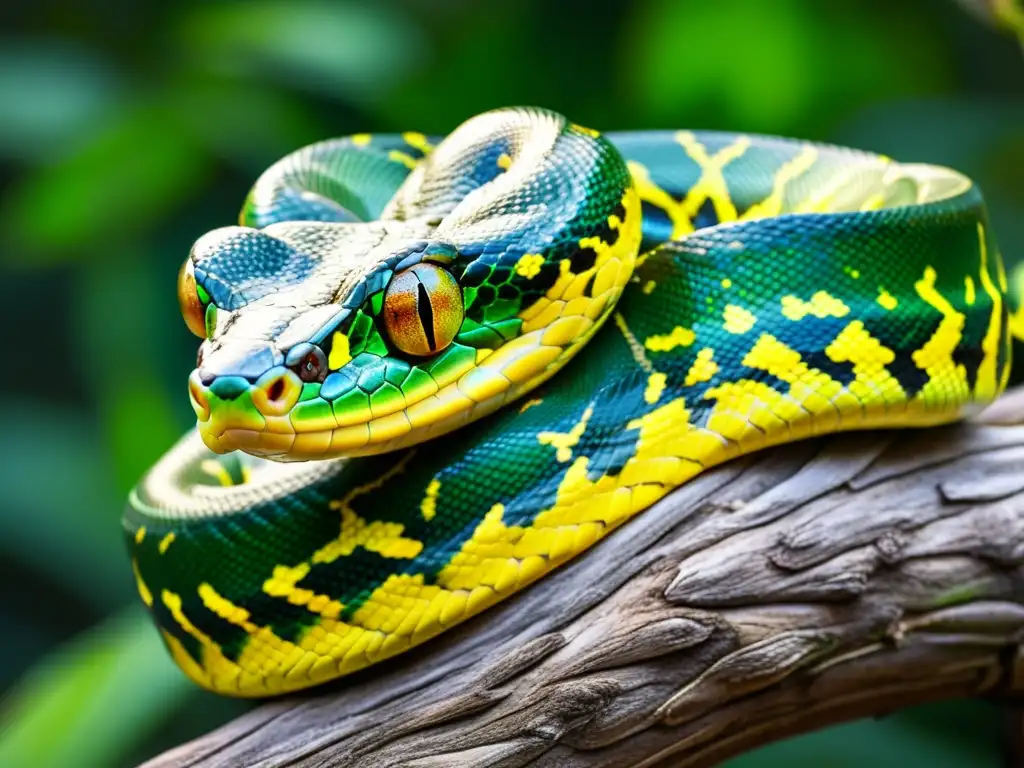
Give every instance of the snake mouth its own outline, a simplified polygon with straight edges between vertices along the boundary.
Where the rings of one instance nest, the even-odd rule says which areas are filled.
[[[296,461],[365,455],[389,451],[433,437],[493,410],[505,402],[505,398],[488,398],[494,402],[478,403],[466,395],[455,382],[404,407],[363,420],[322,396],[318,385],[302,384],[291,371],[274,369],[253,382],[237,376],[217,378],[205,385],[196,371],[189,378],[189,396],[197,417],[199,434],[208,448],[219,455],[239,450],[251,455],[281,461]],[[478,396],[492,393],[478,390]]]
[[[227,427],[219,430],[208,428],[201,423],[198,430],[203,441],[210,450],[219,454],[240,451],[258,457],[282,461],[287,459],[300,460],[311,458],[318,458],[324,455],[323,445],[330,445],[332,432],[323,430],[316,432],[299,433],[294,431],[286,433],[265,431],[247,428]]]
[[[255,405],[248,391],[226,403],[208,395],[201,399],[193,398],[198,415],[209,414],[198,422],[198,432],[208,448],[219,455],[238,450],[254,456],[280,461],[300,461],[368,455],[395,450],[442,434],[498,408],[507,400],[499,396],[482,403],[471,402],[454,384],[432,396],[432,415],[415,424],[409,408],[359,423],[340,426],[329,405],[318,398],[307,403],[318,414],[303,416],[302,403],[297,403],[288,414],[267,416]]]
[[[480,410],[461,412],[418,429],[416,437],[410,437],[413,429],[406,414],[402,412],[361,424],[342,427],[300,430],[296,428],[271,430],[231,425],[223,420],[199,422],[198,429],[203,441],[211,451],[221,454],[239,450],[254,456],[280,461],[301,461],[348,456],[370,455],[394,450],[453,429],[472,418],[483,414]],[[501,403],[496,403],[485,412],[498,408]]]
[[[537,328],[513,340],[500,349],[468,360],[460,370],[450,371],[450,379],[441,386],[393,388],[392,397],[380,408],[375,400],[360,392],[360,408],[350,407],[345,394],[337,395],[327,386],[301,381],[295,373],[283,367],[271,369],[254,381],[238,376],[224,376],[204,384],[197,370],[190,376],[188,389],[202,439],[209,449],[220,454],[236,450],[277,461],[299,461],[377,454],[413,445],[446,433],[494,411],[552,375],[579,349],[598,324],[589,318],[575,318],[568,331],[561,326]]]

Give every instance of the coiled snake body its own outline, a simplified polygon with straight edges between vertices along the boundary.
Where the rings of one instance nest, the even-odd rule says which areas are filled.
[[[510,595],[571,558],[710,465],[765,447],[838,430],[932,425],[952,421],[996,397],[1009,379],[1011,338],[1006,278],[978,189],[955,171],[790,140],[709,132],[598,134],[544,110],[510,109],[478,115],[441,142],[419,135],[350,137],[307,147],[273,165],[253,187],[238,226],[213,231],[196,242],[178,284],[188,326],[206,338],[188,387],[200,424],[154,467],[131,495],[124,523],[138,588],[176,662],[199,684],[222,693],[254,697],[296,690],[347,674],[412,647]]]

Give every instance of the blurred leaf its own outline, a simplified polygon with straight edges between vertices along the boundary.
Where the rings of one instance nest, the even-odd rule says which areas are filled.
[[[159,723],[167,718],[196,689],[170,660],[157,634],[140,607],[124,611],[58,650],[28,674],[5,701],[0,720],[0,765],[64,768],[108,768],[124,756]]]
[[[0,47],[0,102],[6,106],[0,112],[0,152],[14,158],[35,158],[43,160],[60,156],[86,139],[108,113],[117,108],[122,91],[115,72],[98,56],[79,46],[53,40],[21,40],[5,40]]]
[[[0,431],[0,486],[3,490],[4,514],[0,514],[0,550],[4,557],[26,563],[53,578],[85,602],[105,609],[130,597],[131,578],[118,523],[123,501],[111,482],[111,467],[105,452],[98,450],[95,428],[79,414],[42,402],[24,401],[4,416],[4,429]]]
[[[1016,33],[1024,43],[1024,1],[1020,0],[957,0],[961,5],[976,17],[984,21],[993,27],[1002,30]]]
[[[167,356],[174,333],[183,329],[174,294],[175,272],[168,270],[161,288],[155,259],[137,255],[129,261],[122,248],[117,248],[108,260],[90,263],[85,271],[76,308],[79,358],[75,361],[91,386],[99,404],[117,489],[125,494],[161,454],[168,449],[195,420],[184,386],[188,368],[182,368],[178,381],[168,381],[161,374],[161,359]]]
[[[187,129],[213,153],[238,166],[253,178],[276,159],[304,145],[332,134],[314,118],[306,105],[293,96],[257,83],[209,78],[196,78],[184,83],[169,96]]]
[[[6,204],[0,219],[0,228],[8,231],[16,262],[47,262],[78,259],[88,254],[102,254],[104,242],[119,243],[126,237],[152,225],[193,192],[200,184],[208,161],[182,129],[172,110],[145,105],[122,113],[81,150],[37,170],[6,190]]]
[[[149,376],[137,374],[131,378],[111,386],[106,411],[110,448],[114,460],[119,488],[125,492],[135,485],[147,469],[180,437],[182,432],[174,417],[174,411],[157,381]],[[182,399],[186,406],[188,401],[183,394]]]
[[[221,73],[232,73],[255,79],[279,79],[295,87],[338,95],[354,103],[375,103],[403,75],[417,66],[425,52],[425,42],[419,31],[400,10],[384,2],[357,4],[353,2],[332,3],[315,0],[280,1],[262,0],[224,4],[203,4],[192,9],[182,28],[183,43],[195,60]]]
[[[1024,106],[1021,108],[1016,123],[1009,121],[1003,124],[1009,129],[1003,136],[992,130],[993,140],[984,156],[981,174],[985,181],[985,192],[990,199],[995,199],[1019,212],[1024,210],[1024,186],[1020,183],[1024,174]]]
[[[1000,728],[995,706],[987,701],[956,701],[907,709],[878,720],[859,720],[772,744],[724,763],[725,768],[790,768],[794,766],[813,766],[817,768],[932,768],[998,768],[1003,764],[999,744]]]
[[[67,638],[69,632],[75,631],[67,626],[44,626],[36,615],[30,614],[27,621],[24,614],[13,614],[3,611],[0,615],[0,624],[4,630],[4,653],[0,661],[0,690],[6,691],[42,656],[50,652],[55,645]],[[83,623],[81,616],[75,616],[79,620],[78,627],[85,626],[96,619]],[[63,622],[64,616],[51,617],[57,622]],[[0,729],[0,741],[4,737]]]
[[[379,113],[400,130],[412,130],[444,135],[469,117],[489,109],[516,104],[535,104],[564,112],[581,121],[574,103],[594,101],[588,95],[590,91],[575,78],[574,87],[558,87],[560,78],[552,71],[561,68],[545,59],[533,62],[528,66],[505,66],[506,62],[517,62],[523,54],[523,39],[538,40],[537,22],[542,19],[548,24],[546,12],[527,3],[504,3],[500,14],[483,4],[468,4],[454,20],[441,3],[431,3],[432,16],[440,16],[440,24],[447,32],[426,66],[417,68],[396,87],[379,107]],[[575,57],[574,46],[566,40],[566,48],[552,62]],[[579,70],[566,67],[568,78]]]
[[[858,142],[871,150],[881,152],[896,151],[903,160],[944,163],[958,167],[966,164],[978,166],[984,157],[992,153],[993,143],[1024,136],[1024,104],[1014,101],[978,98],[959,99],[947,98],[916,99],[866,106],[854,113],[836,132],[837,140]],[[1010,156],[1011,166],[1006,171],[1024,172],[1019,151]],[[1018,185],[1015,190],[1019,201],[1024,199]]]
[[[837,111],[848,110],[861,102],[878,101],[900,94],[935,91],[947,81],[947,63],[919,17],[893,7],[885,10],[885,24],[863,4],[809,4],[800,0],[776,0],[767,19],[762,0],[734,0],[728,3],[710,3],[699,0],[651,0],[635,18],[625,53],[623,96],[626,103],[635,103],[651,123],[667,127],[704,127],[808,135],[808,124],[829,125]]]

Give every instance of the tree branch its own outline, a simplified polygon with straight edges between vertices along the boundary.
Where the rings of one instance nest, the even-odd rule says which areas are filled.
[[[146,763],[147,768],[178,766],[526,766],[707,766],[777,738],[926,701],[965,696],[1014,696],[1024,692],[1024,390],[1017,389],[971,424],[922,431],[847,434],[791,445],[726,464],[677,490],[574,561],[524,592],[418,649],[314,694],[271,702],[232,723]]]

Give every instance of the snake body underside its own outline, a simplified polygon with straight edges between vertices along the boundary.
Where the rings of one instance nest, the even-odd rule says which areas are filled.
[[[196,683],[228,695],[261,696],[301,689],[357,670],[415,646],[516,592],[581,552],[670,491],[712,466],[762,448],[839,430],[927,426],[955,420],[1000,394],[1010,374],[1010,311],[1002,262],[977,187],[954,171],[798,141],[712,132],[622,133],[602,136],[539,110],[504,110],[440,142],[417,134],[349,137],[304,149],[270,169],[251,192],[240,227],[199,243],[191,258],[209,336],[190,387],[201,425],[163,458],[133,493],[124,520],[138,588],[175,660]]]

